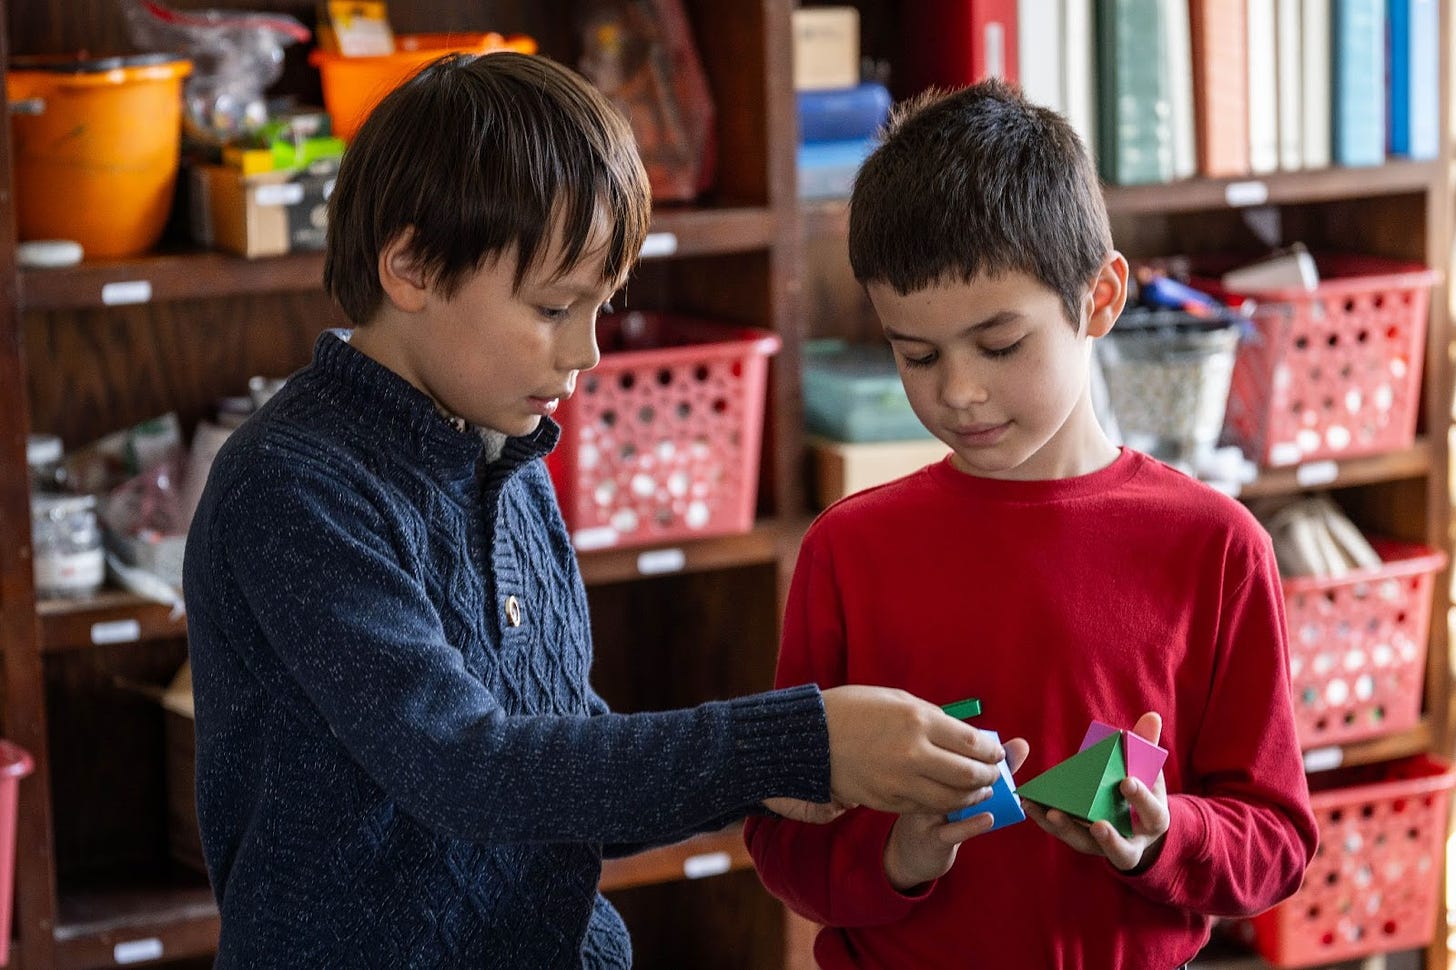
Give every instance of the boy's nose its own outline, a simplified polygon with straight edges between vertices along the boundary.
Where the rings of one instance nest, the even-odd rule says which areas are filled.
[[[955,410],[963,410],[973,405],[985,403],[989,398],[989,390],[986,383],[973,369],[964,367],[953,367],[947,369],[941,385],[941,399],[946,406]]]
[[[582,326],[569,328],[569,333],[565,334],[560,356],[563,370],[584,371],[594,368],[600,361],[600,352],[596,338],[596,323],[595,314]]]

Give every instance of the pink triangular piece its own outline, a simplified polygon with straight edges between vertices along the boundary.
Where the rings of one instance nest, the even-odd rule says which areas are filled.
[[[1078,750],[1080,752],[1096,744],[1112,734],[1119,733],[1118,729],[1099,721],[1094,720],[1090,724]]]
[[[1128,776],[1136,778],[1150,789],[1154,786],[1157,776],[1163,765],[1167,756],[1166,750],[1138,736],[1131,731],[1123,731],[1123,736],[1125,761]]]

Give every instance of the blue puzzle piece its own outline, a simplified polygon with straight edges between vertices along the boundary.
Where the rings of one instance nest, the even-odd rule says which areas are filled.
[[[958,821],[988,812],[992,814],[994,822],[991,831],[1024,821],[1026,817],[1015,791],[1015,785],[1009,767],[1004,759],[998,764],[999,776],[993,785],[991,797],[985,801],[949,814],[946,818],[950,821]],[[982,729],[999,744],[1001,739],[996,732]]]

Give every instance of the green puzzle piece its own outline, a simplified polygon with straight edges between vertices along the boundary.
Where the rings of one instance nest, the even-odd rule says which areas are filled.
[[[1039,775],[1019,785],[1017,791],[1022,798],[1063,812],[1089,822],[1108,820],[1125,837],[1131,837],[1132,831],[1129,806],[1117,787],[1126,776],[1125,762],[1121,747],[1121,733],[1114,733],[1096,744],[1053,766]]]
[[[962,720],[977,716],[981,713],[981,706],[978,698],[969,698],[942,706],[942,710],[953,718]]]

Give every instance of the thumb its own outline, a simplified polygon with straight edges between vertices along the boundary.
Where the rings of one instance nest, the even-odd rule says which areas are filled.
[[[1150,711],[1140,716],[1133,729],[1133,733],[1152,744],[1158,744],[1160,738],[1162,723],[1160,714]]]

